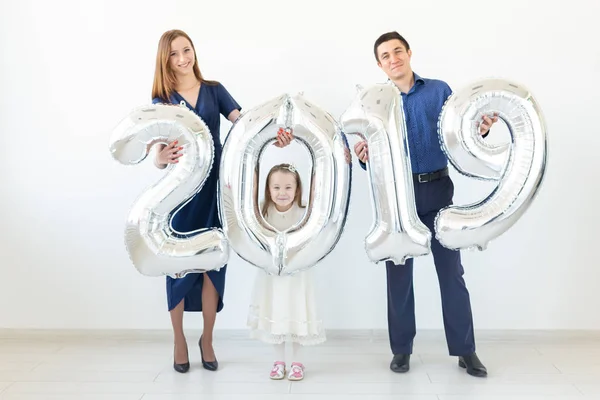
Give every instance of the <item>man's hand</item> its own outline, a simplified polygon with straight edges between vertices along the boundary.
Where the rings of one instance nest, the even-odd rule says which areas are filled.
[[[498,121],[498,114],[494,113],[493,117],[491,118],[488,116],[483,116],[483,122],[479,124],[480,134],[482,135],[486,135],[489,131],[492,125]]]
[[[361,162],[366,163],[368,160],[368,150],[367,143],[364,141],[360,141],[354,146],[354,150],[356,155]]]

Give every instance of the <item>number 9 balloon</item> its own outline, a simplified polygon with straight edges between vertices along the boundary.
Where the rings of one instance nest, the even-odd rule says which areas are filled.
[[[183,148],[179,163],[169,165],[167,174],[142,194],[134,204],[128,215],[125,232],[125,242],[131,261],[140,273],[147,276],[170,276],[174,278],[182,277],[189,273],[197,273],[219,268],[227,263],[229,254],[228,242],[220,229],[212,228],[185,233],[183,237],[181,232],[175,232],[170,225],[170,217],[174,209],[183,207],[195,194],[201,190],[211,170],[214,157],[214,145],[210,131],[203,121],[185,106],[161,104],[136,109],[116,127],[110,140],[109,146],[113,158],[125,165],[138,164],[146,158],[149,150],[154,144],[171,142],[177,140]]]
[[[440,211],[435,221],[436,236],[442,245],[451,249],[474,248],[484,250],[489,242],[509,229],[526,211],[538,192],[545,172],[548,152],[546,128],[542,112],[532,94],[525,88],[512,82],[495,79],[477,82],[461,91],[450,96],[442,110],[438,125],[441,145],[450,162],[461,174],[478,179],[498,181],[498,185],[490,195],[478,203],[461,206],[450,206]],[[510,145],[489,146],[479,133],[478,123],[484,115],[495,114],[507,124],[511,139]]]

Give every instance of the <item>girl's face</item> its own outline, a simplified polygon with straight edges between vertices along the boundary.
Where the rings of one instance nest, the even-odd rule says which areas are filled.
[[[170,68],[178,75],[186,75],[193,72],[193,68],[195,60],[194,51],[190,42],[185,37],[179,36],[171,42],[171,46],[169,58]]]
[[[297,186],[295,176],[295,174],[281,171],[277,171],[272,174],[269,181],[269,188],[271,199],[279,211],[285,211],[291,207],[295,197]]]

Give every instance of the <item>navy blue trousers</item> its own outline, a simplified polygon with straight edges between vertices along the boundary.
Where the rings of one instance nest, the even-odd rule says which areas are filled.
[[[421,220],[432,233],[431,249],[437,273],[442,301],[443,319],[447,344],[451,356],[469,355],[475,351],[473,324],[470,296],[463,278],[464,271],[461,261],[460,252],[447,249],[435,239],[434,220],[440,209],[451,204],[454,193],[454,186],[450,177],[445,177],[438,180],[424,183],[414,183],[417,212]],[[413,280],[413,259],[408,259],[405,265],[395,265],[390,261],[386,262],[388,297],[388,324],[390,344],[393,354],[412,354],[413,342],[416,332]]]

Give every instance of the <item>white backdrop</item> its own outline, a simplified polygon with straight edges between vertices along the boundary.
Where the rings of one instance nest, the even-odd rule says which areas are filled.
[[[129,168],[112,161],[107,146],[111,130],[132,108],[149,102],[158,39],[166,29],[185,29],[195,42],[202,71],[207,78],[220,80],[246,110],[284,92],[300,92],[338,118],[354,96],[354,85],[380,82],[386,79],[374,61],[372,46],[379,33],[397,29],[413,47],[413,69],[422,76],[444,79],[456,90],[477,79],[493,76],[511,79],[529,86],[544,110],[551,140],[547,178],[538,199],[511,231],[492,243],[486,252],[464,252],[463,259],[477,329],[600,329],[600,275],[596,253],[599,160],[597,153],[600,137],[595,119],[600,108],[600,53],[593,41],[600,36],[597,0],[553,1],[421,1],[373,0],[350,6],[331,1],[176,1],[3,1],[0,12],[0,134],[3,142],[0,207],[1,227],[0,328],[29,328],[170,329],[163,278],[143,278],[130,264],[122,241],[125,216],[136,197],[163,174],[148,162]],[[385,267],[368,262],[362,244],[372,220],[367,178],[355,161],[351,209],[346,230],[336,249],[317,269],[321,310],[329,329],[386,329]],[[254,269],[234,256],[227,275],[224,311],[218,315],[217,329],[244,329]],[[431,257],[418,260],[414,271],[418,328],[442,328],[438,283]],[[455,204],[474,201],[489,192],[492,186],[464,179],[453,172],[456,188]],[[186,314],[186,328],[201,327],[201,315]],[[280,153],[270,152],[270,164],[288,159]],[[223,119],[223,136],[231,125]],[[302,151],[293,157],[300,164]]]

